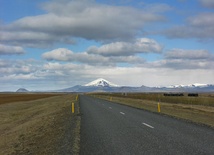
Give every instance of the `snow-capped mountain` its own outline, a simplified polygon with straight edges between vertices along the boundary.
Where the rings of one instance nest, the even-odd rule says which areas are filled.
[[[100,78],[84,85],[78,85],[71,87],[66,88],[64,89],[49,91],[42,91],[45,92],[194,92],[198,93],[203,92],[214,92],[214,84],[202,84],[198,83],[185,85],[174,85],[162,87],[149,87],[142,85],[144,86],[139,87],[123,86],[119,86],[102,78]],[[16,91],[18,92],[27,92],[29,91],[23,88],[22,88],[18,90]],[[37,91],[35,92],[39,92],[41,91]]]
[[[195,83],[195,84],[181,85],[183,84],[177,85],[173,85],[165,87],[167,88],[194,88],[199,87],[197,88],[209,87],[210,85],[209,84],[205,84]]]
[[[96,86],[109,87],[119,87],[119,86],[106,80],[102,78],[98,78],[100,79],[97,79],[89,83],[84,85],[85,86],[90,87],[88,86],[93,86],[98,87]]]
[[[165,87],[151,87],[143,86],[139,87],[123,86],[119,86],[108,81],[104,79],[100,78],[98,79],[93,81],[87,84],[83,85],[79,85],[72,87],[56,91],[59,92],[214,92],[214,85],[210,84],[198,84],[200,83],[185,85],[173,85]]]
[[[187,85],[187,87],[198,87],[202,88],[203,87],[207,87],[211,85],[207,84],[204,84],[197,83],[193,84]]]

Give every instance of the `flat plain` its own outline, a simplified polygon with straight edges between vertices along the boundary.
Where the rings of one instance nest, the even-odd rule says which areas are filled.
[[[78,150],[79,132],[80,121],[76,114],[71,115],[71,102],[75,102],[78,109],[78,102],[75,101],[77,95],[72,94],[38,93],[9,93],[5,94],[0,94],[0,137],[0,154],[8,155],[23,154],[58,154],[63,151],[66,154],[78,154]]]
[[[0,93],[0,154],[8,155],[25,154],[79,154],[80,142],[80,124],[79,103],[76,99],[77,94],[55,93]],[[182,96],[166,96],[162,93],[91,93],[87,95],[111,101],[111,102],[125,105],[157,113],[157,106],[159,102],[161,106],[161,110],[160,114],[167,115],[208,126],[212,128],[214,127],[214,94],[201,94],[197,97],[189,97],[187,93]],[[71,114],[71,103],[75,102],[75,114]]]

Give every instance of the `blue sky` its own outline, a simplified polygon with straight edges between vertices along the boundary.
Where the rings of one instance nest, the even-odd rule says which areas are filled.
[[[39,0],[35,1],[27,0],[0,0],[0,86],[0,91],[14,91],[21,87],[31,90],[51,90],[69,87],[79,84],[85,84],[93,80],[101,77],[119,85],[142,86],[140,85],[153,86],[165,86],[179,84],[186,84],[199,83],[214,84],[214,43],[214,0],[164,0],[160,1],[154,0],[66,0]]]

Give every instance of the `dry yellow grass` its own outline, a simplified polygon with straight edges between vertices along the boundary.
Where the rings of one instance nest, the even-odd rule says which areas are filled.
[[[56,96],[29,101],[23,101],[11,103],[4,104],[0,105],[0,154],[12,154],[10,155],[17,154],[55,154],[57,144],[63,136],[64,128],[63,123],[66,118],[63,117],[73,117],[71,114],[71,101],[75,99],[76,95],[62,95]],[[78,152],[78,144],[76,145],[77,149],[73,152]],[[79,129],[76,131],[70,131],[74,133],[78,133]],[[76,125],[78,124],[74,122],[74,128],[77,128]],[[77,143],[79,138],[77,136],[76,138]]]
[[[60,93],[0,93],[0,104],[10,103],[13,102],[26,101],[30,101],[38,99],[50,97],[55,96],[59,96],[64,94]]]

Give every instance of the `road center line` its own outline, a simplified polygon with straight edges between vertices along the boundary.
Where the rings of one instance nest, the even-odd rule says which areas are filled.
[[[144,125],[150,128],[154,128],[154,127],[148,124],[144,123],[141,123]]]
[[[125,113],[121,112],[120,113],[120,114],[125,115]]]

